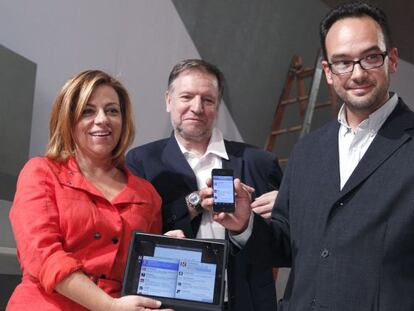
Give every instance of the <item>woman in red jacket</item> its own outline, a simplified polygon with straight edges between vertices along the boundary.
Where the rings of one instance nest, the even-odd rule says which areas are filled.
[[[19,176],[15,197],[10,216],[23,275],[21,284],[17,286],[7,306],[7,310],[144,310],[159,309],[160,302],[146,297],[134,296],[120,297],[121,284],[132,230],[161,233],[160,197],[150,183],[131,174],[124,166],[124,153],[135,136],[129,94],[120,83],[102,71],[85,71],[72,78],[64,85],[53,106],[50,121],[49,143],[45,157],[33,158],[25,165]]]

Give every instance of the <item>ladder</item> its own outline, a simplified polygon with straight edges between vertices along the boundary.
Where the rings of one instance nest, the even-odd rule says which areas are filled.
[[[281,96],[277,105],[270,133],[265,144],[265,150],[272,152],[275,146],[276,140],[278,136],[289,133],[299,132],[298,139],[308,134],[310,130],[315,109],[326,107],[331,107],[331,115],[334,119],[338,114],[337,97],[332,87],[326,83],[329,98],[325,101],[317,102],[320,89],[323,72],[321,63],[322,59],[322,55],[319,51],[314,67],[310,68],[304,68],[301,57],[297,55],[293,55],[290,65]],[[299,115],[302,123],[297,125],[281,128],[286,107],[293,104],[298,104],[299,108]],[[306,90],[306,85],[305,80],[312,78],[308,93]],[[296,87],[296,96],[292,98],[292,88],[295,83]],[[279,162],[284,165],[287,161],[287,158],[280,158]]]

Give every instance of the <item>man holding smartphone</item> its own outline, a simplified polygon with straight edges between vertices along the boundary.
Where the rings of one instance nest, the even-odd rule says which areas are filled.
[[[217,67],[203,60],[189,59],[178,63],[170,73],[166,95],[166,109],[170,114],[174,131],[171,137],[144,145],[131,150],[127,155],[127,164],[134,173],[152,182],[162,198],[163,231],[182,229],[186,236],[192,238],[207,238],[226,239],[225,228],[212,220],[211,206],[203,203],[206,195],[206,182],[211,176],[212,169],[232,169],[235,177],[240,178],[252,196],[253,202],[251,206],[254,212],[264,217],[269,217],[282,176],[282,172],[274,155],[252,146],[242,143],[224,140],[222,134],[215,126],[220,102],[223,96],[224,82],[223,75]],[[260,310],[267,311],[276,309],[276,293],[270,265],[248,265],[243,253],[230,256],[228,270],[228,309],[239,311]]]

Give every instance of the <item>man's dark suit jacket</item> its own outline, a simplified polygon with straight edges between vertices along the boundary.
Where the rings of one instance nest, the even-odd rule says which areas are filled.
[[[336,121],[312,133],[299,142],[290,158],[272,216],[271,225],[264,223],[256,216],[254,220],[253,232],[244,249],[252,262],[260,261],[277,265],[293,265],[281,310],[286,311],[320,310],[329,311],[414,311],[414,115],[401,100],[380,129],[374,140],[341,191],[340,182],[338,146],[338,133],[339,125]]]
[[[178,146],[174,134],[170,138],[161,140],[132,149],[127,155],[127,164],[133,173],[150,181],[162,197],[163,227],[164,232],[174,229],[182,229],[187,237],[195,238],[200,224],[201,215],[190,222],[185,196],[198,189],[196,178],[192,170]],[[230,256],[228,269],[229,289],[229,303],[232,311],[276,310],[275,286],[273,281],[271,265],[247,264],[244,251]],[[258,196],[262,194],[279,188],[282,174],[276,158],[271,154],[252,146],[236,142],[225,141],[225,146],[230,160],[223,160],[223,168],[230,168],[234,170],[234,175],[243,182],[255,188],[254,195]]]

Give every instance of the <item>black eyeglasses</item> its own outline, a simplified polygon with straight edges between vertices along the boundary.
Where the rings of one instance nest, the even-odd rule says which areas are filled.
[[[351,60],[342,60],[333,62],[328,64],[330,69],[333,74],[340,75],[347,74],[353,72],[355,64],[359,64],[362,69],[368,70],[380,67],[384,64],[385,57],[388,55],[388,52],[384,52],[382,53],[377,53],[368,55],[360,59],[355,61]]]

